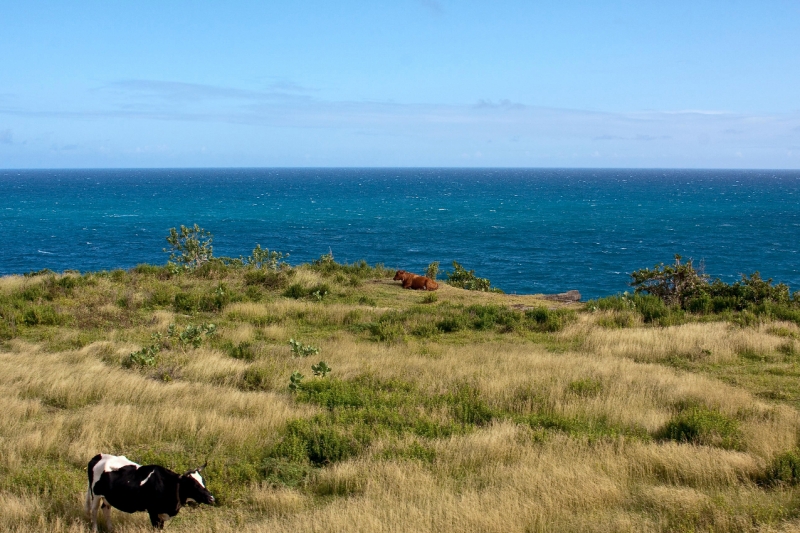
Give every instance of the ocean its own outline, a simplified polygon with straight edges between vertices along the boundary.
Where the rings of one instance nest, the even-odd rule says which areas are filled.
[[[330,251],[338,262],[365,261],[422,273],[431,261],[441,261],[440,271],[447,271],[454,260],[509,293],[554,293],[577,289],[585,299],[627,291],[630,271],[673,260],[674,253],[693,259],[711,276],[730,282],[755,271],[800,291],[800,171],[711,170],[543,169],[127,169],[123,170],[0,170],[0,274],[17,274],[43,269],[93,271],[132,267],[140,263],[165,264],[168,254],[163,252],[169,228],[196,223],[212,233],[215,256],[247,256],[256,244],[289,254],[292,265],[310,261]]]

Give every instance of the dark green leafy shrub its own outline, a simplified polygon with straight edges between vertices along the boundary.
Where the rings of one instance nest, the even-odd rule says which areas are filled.
[[[321,361],[317,364],[311,367],[313,375],[315,376],[324,378],[327,374],[331,372],[331,368],[327,364],[325,361]]]
[[[237,346],[230,345],[227,351],[229,356],[235,359],[250,361],[253,361],[256,357],[256,355],[252,345],[250,342],[240,342]]]
[[[341,461],[357,455],[369,444],[370,439],[368,433],[355,434],[342,427],[324,422],[326,421],[318,419],[292,421],[287,425],[286,436],[284,440],[286,446],[290,448],[292,452],[302,451],[311,463],[318,466],[326,465]]]
[[[450,333],[459,331],[467,328],[467,322],[463,316],[451,316],[453,317],[448,317],[441,320],[436,323],[437,329],[445,333]]]
[[[63,323],[63,317],[58,314],[52,306],[48,305],[36,305],[26,309],[23,314],[22,319],[23,323],[28,326],[47,325],[53,326]]]
[[[482,330],[494,329],[497,325],[501,327],[506,331],[510,331],[516,328],[522,321],[522,314],[503,306],[491,305],[474,305],[467,308],[466,311],[472,318],[471,329]]]
[[[304,378],[303,374],[295,370],[290,377],[289,391],[296,392],[302,388],[302,382]]]
[[[537,331],[548,332],[555,332],[559,331],[576,318],[575,312],[568,309],[556,309],[552,310],[544,307],[539,307],[525,311],[525,316],[529,328]]]
[[[124,361],[124,365],[128,367],[134,366],[138,366],[142,367],[147,366],[155,366],[160,347],[157,343],[150,346],[145,347],[138,351],[133,352],[129,355],[128,359]]]
[[[174,295],[174,308],[176,312],[183,313],[194,313],[198,311],[200,304],[200,298],[194,294],[184,292],[180,292]]]
[[[643,269],[632,272],[630,285],[634,287],[637,294],[644,292],[655,296],[668,305],[685,306],[686,302],[700,294],[703,288],[708,285],[708,276],[694,269],[692,258],[685,263],[681,263],[681,256],[676,253],[674,265],[666,265],[662,263],[655,265],[653,269]]]
[[[771,485],[797,486],[800,481],[800,456],[796,450],[792,450],[779,455],[774,458],[767,468],[761,482]]]
[[[301,284],[295,283],[290,286],[284,291],[283,296],[290,298],[299,299],[307,296],[308,292]]]
[[[468,290],[472,290],[486,292],[499,292],[499,290],[491,288],[491,282],[485,278],[480,278],[476,276],[474,270],[467,270],[461,265],[454,260],[452,264],[454,270],[445,274],[448,284],[452,286]]]
[[[679,412],[673,416],[657,435],[660,439],[689,443],[693,444],[714,446],[726,449],[740,449],[742,445],[742,437],[736,420],[716,410],[697,405],[692,405],[681,408],[679,405]]]

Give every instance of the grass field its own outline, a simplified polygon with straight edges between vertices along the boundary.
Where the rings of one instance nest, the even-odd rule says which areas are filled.
[[[141,464],[158,463],[179,471],[210,461],[204,477],[219,505],[184,509],[166,528],[196,532],[301,531],[371,532],[696,531],[800,531],[800,454],[797,450],[800,425],[800,327],[793,321],[688,316],[678,325],[656,326],[624,311],[594,311],[581,304],[559,304],[536,297],[467,291],[442,284],[436,293],[403,291],[387,269],[322,263],[275,272],[217,266],[177,275],[165,267],[142,266],[129,271],[0,277],[0,531],[87,531],[89,526],[83,508],[87,461],[98,452],[121,454]],[[116,531],[150,531],[148,515],[112,512]],[[322,360],[332,370],[323,377],[311,371]]]

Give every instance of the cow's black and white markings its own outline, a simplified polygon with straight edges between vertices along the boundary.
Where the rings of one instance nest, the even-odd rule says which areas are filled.
[[[111,530],[111,507],[129,513],[147,510],[153,527],[162,528],[166,519],[176,515],[182,506],[191,500],[197,503],[214,504],[214,498],[205,487],[199,468],[180,475],[166,468],[156,465],[138,465],[125,457],[106,454],[98,454],[89,462],[87,470],[88,484],[86,499],[86,509],[90,514],[92,525],[92,531],[97,531],[97,513],[101,507],[104,513],[108,529]]]

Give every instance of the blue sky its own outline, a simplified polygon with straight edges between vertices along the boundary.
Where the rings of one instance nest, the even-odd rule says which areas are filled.
[[[260,166],[445,166],[800,168],[800,1],[615,2],[451,1],[442,0],[246,2],[33,2],[0,2],[0,168]]]

